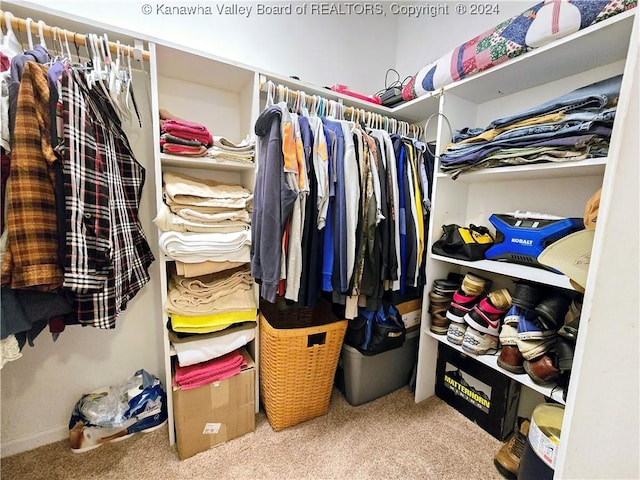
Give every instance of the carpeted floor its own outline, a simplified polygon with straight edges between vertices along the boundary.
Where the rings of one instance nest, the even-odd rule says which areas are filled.
[[[263,411],[258,414],[255,431],[182,461],[178,457],[174,447],[169,446],[166,426],[151,433],[137,435],[118,443],[112,443],[82,454],[72,454],[66,440],[2,459],[0,466],[0,477],[7,480],[34,479],[151,479],[155,480],[190,479],[314,479],[404,479],[502,479],[492,463],[501,443],[436,396],[416,405],[409,388],[403,388],[379,399],[357,407],[351,406],[340,392],[334,389],[328,414],[278,432],[273,431]]]

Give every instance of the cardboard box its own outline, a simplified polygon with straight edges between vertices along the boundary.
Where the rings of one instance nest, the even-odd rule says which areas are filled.
[[[515,425],[521,384],[498,371],[483,364],[471,356],[466,355],[445,344],[439,343],[435,391],[437,395],[500,441],[504,441],[513,430]]]
[[[421,322],[422,303],[422,299],[415,299],[395,305],[402,317],[402,320],[408,330],[413,328],[418,329]]]
[[[247,362],[247,366],[238,374],[218,382],[189,390],[173,389],[173,395],[177,451],[180,459],[184,459],[217,445],[255,430],[255,364],[244,347],[241,351]]]

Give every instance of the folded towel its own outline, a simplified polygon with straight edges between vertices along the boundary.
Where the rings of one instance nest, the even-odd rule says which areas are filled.
[[[205,146],[210,146],[213,142],[213,138],[211,134],[205,126],[191,121],[176,119],[169,119],[162,122],[161,131],[163,133],[168,133],[177,137],[189,140],[197,140]]]
[[[165,142],[166,143],[161,142],[162,152],[169,154],[194,157],[203,157],[207,154],[207,149],[204,145],[194,146],[182,145],[178,144]]]
[[[235,351],[209,361],[187,366],[176,365],[173,386],[186,390],[195,388],[228,378],[241,372],[242,368],[247,365],[247,361],[239,351]]]
[[[176,351],[179,365],[184,367],[211,360],[222,356],[246,345],[255,338],[255,323],[248,323],[236,326],[232,326],[223,330],[211,334],[197,335],[192,335],[186,338],[180,338],[173,332],[169,332],[169,337]]]

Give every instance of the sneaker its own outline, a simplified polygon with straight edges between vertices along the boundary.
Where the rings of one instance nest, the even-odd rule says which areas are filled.
[[[517,477],[521,458],[525,449],[530,423],[529,419],[519,418],[518,423],[518,427],[498,451],[494,458],[494,464],[500,473],[506,478],[515,480]]]
[[[497,360],[497,364],[502,368],[513,373],[518,374],[526,373],[523,366],[524,358],[517,345],[517,328],[510,324],[504,323],[500,332],[499,339],[501,346],[500,354]]]
[[[583,298],[582,295],[578,295],[573,300],[565,317],[563,326],[558,330],[558,334],[568,340],[575,344],[577,336],[582,307],[582,302]]]
[[[446,334],[450,320],[446,318],[446,314],[452,299],[453,291],[450,296],[445,296],[432,290],[429,294],[429,312],[431,320],[430,329],[433,333],[442,335]]]
[[[496,336],[486,333],[480,332],[468,326],[463,337],[462,348],[465,352],[476,355],[480,355],[488,353],[496,353],[498,349],[498,339]]]
[[[451,343],[457,345],[462,345],[467,328],[467,325],[464,323],[460,323],[451,321],[448,328],[447,333],[447,340]]]
[[[521,313],[518,321],[517,332],[519,340],[536,340],[557,336],[557,329],[544,327],[542,322],[539,320],[539,316],[533,310],[526,310]]]
[[[538,303],[542,295],[542,289],[524,281],[520,281],[515,284],[514,292],[512,296],[512,304],[521,308],[532,310]]]
[[[479,300],[484,291],[490,281],[467,272],[460,286],[453,295],[453,297],[446,315],[452,322],[464,323],[464,317],[473,307]]]
[[[491,292],[487,295],[464,316],[464,321],[476,330],[497,337],[499,334],[500,323],[502,319],[511,306],[511,295],[507,289],[502,289]]]
[[[106,443],[122,440],[140,432],[150,432],[162,427],[167,421],[166,395],[159,379],[141,369],[120,386],[108,387],[83,395],[74,407],[69,424],[69,441],[72,452],[81,453],[97,448]]]
[[[534,360],[545,354],[555,342],[556,336],[529,340],[521,340],[519,337],[517,341],[517,346],[525,361],[529,361]]]
[[[561,294],[554,293],[543,298],[534,309],[538,315],[538,322],[541,328],[545,330],[550,330],[557,331],[562,324],[566,314],[567,314],[571,300],[568,296]]]
[[[504,317],[503,322],[505,325],[509,325],[517,328],[520,316],[524,314],[523,310],[520,306],[512,305],[507,312]]]

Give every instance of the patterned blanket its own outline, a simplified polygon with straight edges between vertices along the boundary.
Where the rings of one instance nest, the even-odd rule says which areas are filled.
[[[637,6],[637,0],[545,0],[464,43],[421,69],[405,86],[402,93],[404,100],[410,100],[434,91],[451,83],[490,68],[538,47],[587,27],[617,14]]]

